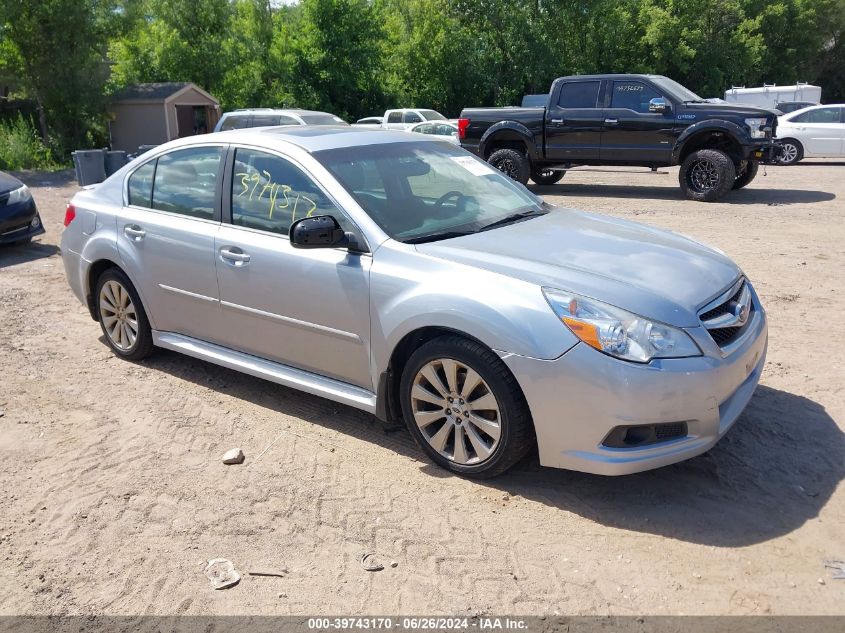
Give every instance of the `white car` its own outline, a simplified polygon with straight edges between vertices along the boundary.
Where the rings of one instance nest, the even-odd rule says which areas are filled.
[[[358,120],[351,125],[361,127],[370,127],[374,128],[382,126],[383,117],[379,116],[374,116],[372,117],[366,117]]]
[[[830,104],[807,107],[779,117],[776,134],[783,148],[779,160],[780,164],[789,165],[793,164],[804,158],[827,157],[838,157],[845,156],[845,104]]]
[[[383,120],[382,127],[386,129],[403,130],[407,130],[414,125],[420,123],[427,121],[447,121],[446,117],[434,110],[428,109],[394,109],[386,111]]]
[[[458,126],[448,121],[437,121],[435,122],[424,122],[412,126],[408,131],[416,133],[438,136],[455,144],[460,145],[458,134]]]

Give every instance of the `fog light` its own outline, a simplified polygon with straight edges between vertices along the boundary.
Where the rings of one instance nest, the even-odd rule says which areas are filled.
[[[40,227],[41,223],[40,219],[38,215],[36,215],[31,222],[30,226],[35,229],[36,229]]]

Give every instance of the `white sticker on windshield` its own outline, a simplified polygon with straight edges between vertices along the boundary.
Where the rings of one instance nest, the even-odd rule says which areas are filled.
[[[478,176],[484,176],[496,173],[494,169],[490,167],[485,163],[481,162],[470,156],[460,156],[456,157],[451,157],[452,160],[472,174]]]

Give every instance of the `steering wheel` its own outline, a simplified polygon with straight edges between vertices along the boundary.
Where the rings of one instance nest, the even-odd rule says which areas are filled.
[[[434,203],[434,207],[441,209],[446,202],[452,198],[456,198],[455,202],[457,206],[461,206],[459,203],[460,202],[467,197],[464,194],[458,191],[452,191],[448,192],[444,194]]]

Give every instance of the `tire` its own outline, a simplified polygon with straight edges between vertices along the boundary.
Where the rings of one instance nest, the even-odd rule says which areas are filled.
[[[691,200],[711,202],[721,198],[730,191],[736,178],[736,169],[732,160],[723,151],[712,149],[703,149],[691,153],[682,163],[679,173],[679,183],[686,197]]]
[[[795,139],[788,138],[781,141],[782,151],[776,162],[782,165],[792,165],[800,161],[803,157],[804,148],[800,142]]]
[[[530,173],[530,162],[528,158],[516,150],[510,149],[500,149],[493,152],[488,159],[488,163],[514,180],[524,185],[528,181]]]
[[[531,180],[538,185],[552,185],[557,183],[564,177],[566,172],[562,170],[555,171],[538,169],[531,172]]]
[[[95,303],[97,317],[107,343],[114,353],[121,358],[135,361],[140,360],[150,355],[154,348],[150,325],[138,294],[131,282],[123,271],[117,268],[110,268],[102,273],[97,280],[95,290]],[[131,314],[136,317],[133,322]]]
[[[754,180],[758,172],[759,167],[759,163],[755,161],[745,161],[745,166],[736,177],[732,186],[733,191],[744,187]]]
[[[434,462],[443,468],[468,477],[489,478],[503,473],[525,456],[536,444],[532,421],[526,401],[516,380],[498,356],[483,345],[456,335],[448,335],[429,341],[414,352],[406,364],[400,382],[400,394],[403,416],[411,434],[417,443]],[[454,368],[451,379],[446,377],[450,368]],[[456,442],[459,433],[463,450]]]

